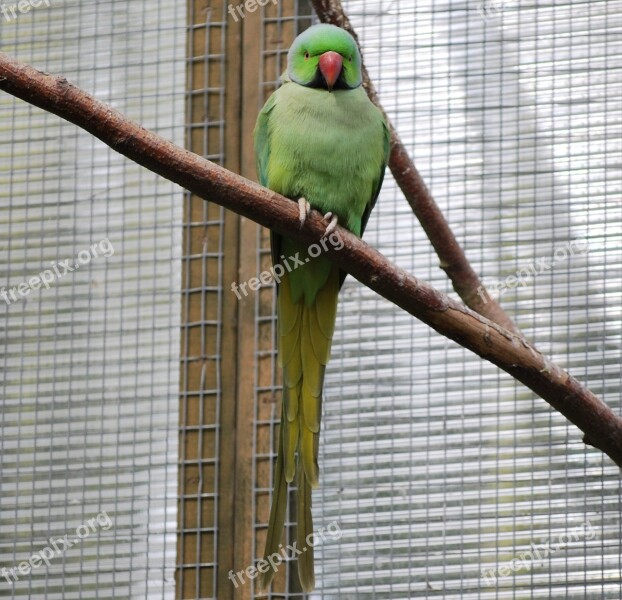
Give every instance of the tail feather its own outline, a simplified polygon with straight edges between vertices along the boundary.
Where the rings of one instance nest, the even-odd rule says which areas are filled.
[[[279,340],[279,363],[283,370],[283,403],[272,507],[264,558],[277,551],[284,525],[287,496],[286,486],[296,478],[297,490],[297,548],[303,551],[298,556],[298,572],[303,591],[310,592],[314,587],[313,549],[306,540],[313,531],[311,505],[313,488],[319,485],[318,449],[322,401],[322,390],[326,365],[328,361],[335,322],[339,287],[339,272],[336,267],[332,267],[328,278],[309,306],[299,294],[299,301],[293,303],[290,277],[286,274],[280,283],[278,300]],[[265,588],[272,580],[275,574],[271,569],[260,578],[260,584]]]
[[[299,459],[302,463],[302,469],[304,472],[307,480],[311,487],[315,488],[319,487],[319,468],[315,451],[316,444],[313,437],[320,435],[311,431],[301,423],[300,429],[301,430],[299,450]]]
[[[337,299],[339,292],[340,285],[339,280],[339,270],[334,267],[325,286],[318,292],[315,304],[315,315],[318,325],[327,341],[323,354],[319,355],[324,362],[322,363],[327,365],[330,355],[330,350],[336,322],[337,304]]]
[[[274,488],[268,530],[264,555],[265,559],[280,550],[281,537],[284,526],[287,506],[287,483],[285,479],[284,466],[283,436],[279,434],[279,444],[277,458],[274,475]],[[264,588],[269,586],[275,574],[274,570],[270,569],[266,572],[260,574],[259,585]],[[282,414],[281,421],[281,431],[284,419]]]
[[[325,366],[328,362],[329,356],[326,355],[327,349],[330,353],[330,338],[326,337],[320,328],[318,320],[315,314],[311,311],[309,311],[310,320],[311,324],[310,328],[311,346],[314,354],[320,362]]]
[[[283,385],[283,408],[286,412],[288,422],[294,421],[297,417],[299,410],[299,406],[301,399],[302,383],[301,379],[302,375],[295,378],[293,385]],[[284,378],[288,377],[291,371],[288,367],[284,367]],[[287,382],[291,384],[291,379]]]
[[[294,303],[291,298],[291,291],[289,283],[289,277],[285,276],[283,281],[287,280],[286,285],[281,285],[279,289],[278,324],[280,337],[289,335],[296,327],[296,334],[299,333],[300,314],[303,306],[299,303]],[[287,301],[282,303],[281,298],[284,292],[287,296]],[[282,347],[278,348],[281,352]]]
[[[307,543],[312,540],[309,536],[313,533],[313,527],[311,509],[311,487],[308,482],[304,470],[300,469],[297,483],[298,487],[297,502],[297,549],[303,553],[298,555],[298,573],[302,589],[306,592],[312,592],[315,586],[314,565],[314,552],[312,544]]]
[[[301,329],[298,327],[291,330],[287,333],[281,335],[281,338],[283,350],[279,352],[279,361],[281,368],[297,358],[300,360],[300,354],[299,350]]]
[[[321,392],[317,395],[307,389],[303,384],[302,391],[302,411],[304,419],[304,423],[307,428],[314,433],[318,433],[320,429],[321,409],[321,403],[322,401]],[[322,365],[322,378],[323,376],[324,368]]]
[[[297,407],[299,403],[298,398],[301,386],[294,388],[284,388],[284,399],[283,412],[287,414],[286,418],[281,420],[281,435],[283,439],[283,445],[285,472],[285,479],[289,484],[294,480],[296,464],[296,452],[298,445],[300,433],[300,426]],[[289,407],[295,405],[297,411],[292,413]],[[293,397],[297,398],[294,401]]]

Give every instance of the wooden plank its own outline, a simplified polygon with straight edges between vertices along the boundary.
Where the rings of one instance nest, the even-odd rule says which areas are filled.
[[[255,328],[256,310],[254,293],[236,301],[238,308],[237,407],[236,422],[237,426],[235,476],[236,482],[235,515],[236,523],[234,540],[235,546],[235,572],[245,569],[253,563],[254,555],[252,528],[254,523],[253,498],[254,492],[253,469],[253,428],[255,416]],[[240,116],[241,153],[240,174],[255,179],[254,155],[252,143],[252,136],[259,105],[259,78],[261,54],[259,49],[261,20],[257,12],[243,19],[242,54],[244,58],[242,65],[242,93],[244,109]],[[258,226],[253,222],[243,218],[240,221],[240,233],[238,282],[243,282],[257,275],[257,236]],[[252,585],[247,583],[234,589],[234,600],[251,600]]]
[[[237,477],[232,476],[236,471],[237,446],[239,434],[236,426],[237,410],[238,362],[238,303],[230,288],[232,282],[237,281],[240,261],[240,218],[237,214],[225,211],[223,276],[222,347],[223,368],[221,376],[222,390],[222,402],[220,416],[220,459],[218,533],[218,578],[217,587],[219,600],[233,600],[235,588],[227,575],[232,569],[235,573],[235,536],[236,514],[233,508],[235,504]],[[225,120],[226,124],[225,149],[225,166],[235,172],[240,172],[241,133],[241,116],[242,110],[241,91],[242,41],[242,23],[229,18],[227,22]]]
[[[225,318],[222,295],[218,289],[227,275],[224,257],[219,257],[227,222],[223,222],[223,209],[192,195],[185,199],[182,269],[182,331],[180,397],[180,426],[179,449],[180,453],[177,562],[176,582],[178,598],[216,597],[217,541],[221,525],[218,521],[217,501],[218,417],[225,386],[221,376],[224,354],[228,350],[235,357],[235,335],[231,335]],[[190,0],[188,7],[189,28],[187,73],[188,97],[186,120],[190,127],[186,145],[193,151],[206,156],[222,155],[220,128],[223,119],[220,89],[224,88],[220,55],[225,33],[224,20],[226,16],[222,3],[205,0]],[[227,336],[233,339],[233,345],[225,346]],[[234,239],[233,250],[238,246]],[[232,139],[240,137],[235,132]]]
[[[255,524],[268,522],[269,493],[255,494],[256,487],[269,488],[272,465],[270,459],[256,459],[255,452],[266,455],[273,449],[278,427],[264,425],[255,427],[256,418],[267,421],[279,413],[280,391],[274,387],[280,376],[275,363],[274,290],[266,289],[238,300],[231,290],[231,282],[244,282],[270,266],[269,233],[246,219],[220,209],[197,198],[188,198],[185,212],[183,276],[183,288],[196,290],[184,296],[182,355],[182,399],[180,403],[180,457],[178,562],[184,565],[177,571],[178,598],[217,597],[221,600],[251,600],[252,584],[234,586],[228,575],[246,569],[261,551],[265,537],[265,527],[253,535]],[[251,138],[258,110],[272,90],[261,85],[263,81],[275,81],[285,66],[285,53],[296,33],[294,17],[299,2],[309,10],[308,0],[283,0],[235,20],[226,13],[228,4],[223,0],[189,0],[188,124],[190,149],[211,158],[223,154],[220,126],[224,118],[224,166],[255,180],[255,160]],[[287,572],[283,567],[277,575],[274,591],[285,592]],[[221,61],[223,40],[225,51],[224,81]],[[221,260],[206,255],[222,250]],[[226,86],[223,106],[219,88]],[[216,500],[200,496],[217,492]],[[218,574],[214,590],[214,567]],[[258,385],[267,391],[256,392]],[[209,530],[216,523],[217,532]]]

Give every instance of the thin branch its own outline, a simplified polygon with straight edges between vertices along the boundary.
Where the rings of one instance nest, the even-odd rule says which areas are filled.
[[[390,262],[382,255],[345,229],[340,227],[336,230],[344,243],[341,251],[326,243],[327,255],[337,264],[373,290],[447,337],[501,368],[535,392],[585,433],[585,441],[601,450],[622,467],[622,419],[590,391],[519,336],[455,301]],[[327,223],[313,210],[303,229],[299,228],[297,204],[188,151],[128,120],[120,113],[71,84],[64,78],[46,74],[0,53],[0,89],[79,126],[128,158],[211,202],[219,204],[264,226],[301,242],[311,244],[321,239]]]
[[[523,335],[512,320],[497,302],[488,294],[484,295],[485,288],[478,276],[471,266],[445,218],[411,159],[398,134],[378,98],[376,90],[363,63],[363,84],[371,100],[384,114],[391,132],[391,149],[389,166],[394,178],[423,228],[437,254],[441,267],[449,277],[455,290],[467,306],[518,335]],[[334,24],[348,31],[359,44],[358,37],[342,7],[340,0],[311,0],[318,16],[322,22]],[[489,301],[483,300],[488,295]]]

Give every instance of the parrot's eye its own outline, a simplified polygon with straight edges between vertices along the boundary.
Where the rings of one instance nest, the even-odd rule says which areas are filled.
[[[309,59],[310,56],[308,51],[305,51],[304,56],[305,60]]]
[[[350,56],[348,60],[350,61],[348,62],[352,62],[352,56]]]

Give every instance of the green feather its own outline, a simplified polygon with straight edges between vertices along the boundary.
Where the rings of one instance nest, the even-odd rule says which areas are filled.
[[[265,550],[267,557],[280,551],[279,546],[284,525],[287,505],[287,482],[285,478],[284,465],[284,457],[286,456],[283,446],[283,439],[281,435],[280,439],[274,477],[274,490]],[[260,574],[259,582],[261,587],[267,587],[273,579],[275,572],[271,569],[264,573]],[[283,428],[283,423],[284,419],[282,415],[281,422],[281,431]]]
[[[305,472],[301,468],[297,482],[298,489],[297,500],[297,537],[296,535],[297,548],[302,551],[298,558],[298,569],[299,577],[302,589],[306,592],[313,591],[315,583],[313,559],[314,561],[313,546],[307,543],[308,536],[313,533],[313,528],[311,508],[312,499],[311,488],[307,480]]]

